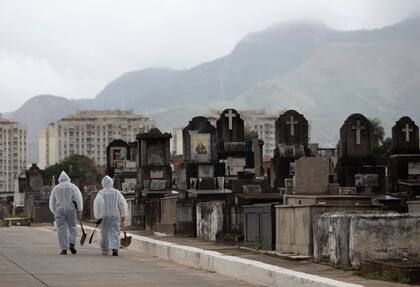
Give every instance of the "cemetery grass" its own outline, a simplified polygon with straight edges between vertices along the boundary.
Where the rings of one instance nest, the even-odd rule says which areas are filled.
[[[253,252],[249,250],[241,248],[230,248],[232,249],[227,249],[217,250],[223,254],[228,256],[232,256],[239,257],[247,255],[254,253]]]
[[[407,278],[401,277],[403,278],[396,278],[390,274],[386,272],[381,273],[375,272],[364,273],[360,271],[356,272],[354,274],[363,278],[371,280],[377,280],[391,282],[407,284],[411,283],[409,282],[411,281]]]

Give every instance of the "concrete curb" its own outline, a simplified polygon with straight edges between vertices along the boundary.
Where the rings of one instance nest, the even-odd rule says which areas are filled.
[[[362,285],[347,283],[331,279],[292,270],[252,260],[232,256],[228,256],[216,251],[211,251],[193,247],[181,245],[132,234],[128,234],[132,239],[132,244],[126,249],[171,261],[182,265],[220,274],[253,284],[267,286],[322,287],[361,287]],[[99,243],[100,234],[97,230],[98,235],[95,235],[94,240],[95,245]],[[93,227],[85,227],[86,230],[93,230]]]

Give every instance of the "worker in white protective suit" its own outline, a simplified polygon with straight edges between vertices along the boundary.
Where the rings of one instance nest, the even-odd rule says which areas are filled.
[[[109,176],[105,176],[102,181],[103,189],[99,191],[94,201],[94,217],[99,220],[102,219],[101,226],[101,247],[103,255],[108,255],[111,248],[113,256],[118,256],[118,250],[120,246],[120,223],[123,224],[128,212],[128,206],[124,197],[120,191],[113,188],[113,180]]]
[[[54,214],[57,227],[58,238],[61,251],[60,255],[67,255],[67,249],[70,249],[72,254],[76,254],[75,244],[77,233],[76,219],[81,217],[83,207],[83,203],[81,191],[75,184],[71,183],[71,179],[63,170],[58,179],[58,184],[53,189],[50,196],[49,203],[50,210]]]

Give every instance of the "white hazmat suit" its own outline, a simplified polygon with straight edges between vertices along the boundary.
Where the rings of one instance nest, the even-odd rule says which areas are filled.
[[[49,206],[51,211],[54,215],[56,221],[60,250],[67,250],[70,244],[74,245],[76,240],[77,232],[76,222],[77,216],[76,208],[74,202],[77,204],[77,211],[80,212],[83,210],[83,203],[81,191],[79,189],[75,184],[71,183],[71,180],[67,174],[63,170],[58,179],[59,184],[54,187],[51,193],[49,201]]]
[[[119,237],[120,233],[120,227],[121,217],[126,217],[128,212],[128,206],[126,201],[122,194],[119,190],[113,188],[113,180],[109,176],[105,176],[102,181],[103,189],[99,191],[94,201],[94,215],[97,220],[102,219],[101,226],[101,248],[103,254],[108,254],[109,249],[118,250],[120,246],[120,241]]]

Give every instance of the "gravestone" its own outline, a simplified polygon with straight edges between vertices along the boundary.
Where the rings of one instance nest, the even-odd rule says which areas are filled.
[[[294,110],[289,110],[279,116],[275,124],[275,137],[276,145],[273,158],[271,161],[271,187],[276,189],[285,187],[285,179],[289,178],[293,176],[293,164],[295,160],[305,156],[311,156],[308,146],[309,135],[308,132],[308,123],[305,117],[301,114]]]
[[[172,136],[168,133],[162,133],[158,128],[152,128],[149,132],[140,134],[136,137],[139,143],[139,153],[137,179],[144,196],[152,196],[154,190],[161,191],[157,194],[168,193],[172,193],[172,170],[170,164],[170,156],[169,141]]]
[[[209,163],[209,164],[217,162],[216,145],[216,128],[210,124],[209,120],[205,117],[194,117],[189,123],[188,126],[183,129],[183,144],[184,158],[185,162],[204,163]]]
[[[196,229],[197,223],[196,221],[197,203],[205,201],[216,200],[223,200],[230,190],[225,189],[224,183],[226,167],[224,162],[219,162],[218,158],[217,137],[217,130],[210,122],[207,117],[194,117],[183,130],[183,139],[184,161],[181,165],[182,172],[179,173],[183,176],[178,180],[182,181],[181,185],[186,187],[186,191],[183,194],[183,198],[178,199],[176,209],[176,231],[181,233],[190,234],[196,237]]]
[[[226,166],[226,176],[237,176],[238,172],[244,171],[246,164],[246,148],[244,138],[244,122],[237,111],[233,109],[226,109],[221,113],[219,118],[216,123],[217,129],[217,153],[219,161],[225,162]]]
[[[162,133],[158,128],[152,128],[149,132],[140,134],[137,137],[139,149],[139,165],[137,173],[138,184],[142,193],[142,195],[148,199],[152,197],[161,197],[163,194],[172,193],[172,170],[170,164],[170,150],[169,145],[171,134],[167,133]]]
[[[130,151],[129,153],[130,148],[127,142],[124,141],[120,139],[118,139],[111,142],[110,142],[106,149],[107,157],[107,174],[111,177],[113,177],[116,170],[123,170],[124,168],[124,161],[129,160],[130,160]]]
[[[162,133],[158,128],[153,128],[147,132],[137,135],[138,145],[138,150],[137,154],[138,158],[137,179],[136,194],[134,202],[135,208],[134,213],[138,218],[134,218],[133,222],[143,225],[147,231],[154,231],[160,222],[160,198],[173,193],[172,188],[172,169],[170,163],[170,143],[171,133]]]
[[[183,129],[184,158],[184,162],[182,167],[185,171],[185,178],[187,189],[196,190],[202,189],[209,190],[216,190],[220,189],[217,183],[216,177],[225,177],[225,163],[218,163],[217,150],[217,131],[215,127],[211,125],[208,119],[204,117],[195,117],[189,122],[188,126]]]
[[[388,166],[388,176],[389,190],[391,193],[395,193],[407,200],[415,200],[416,195],[420,195],[420,160],[419,137],[419,127],[408,117],[402,117],[395,125],[392,129],[392,154]]]
[[[356,187],[357,194],[385,193],[386,184],[385,173],[385,168],[376,164],[373,156],[374,142],[374,132],[369,120],[364,116],[360,114],[351,114],[346,120],[340,130],[340,138],[338,152],[337,174],[340,186],[345,187]]]
[[[304,148],[308,148],[308,142],[309,138],[308,133],[308,123],[303,115],[294,110],[289,110],[279,116],[275,123],[275,136],[276,144],[282,144],[288,146],[303,146]]]
[[[125,194],[134,194],[135,190],[135,184],[132,183],[137,181],[137,165],[133,155],[137,147],[137,142],[129,143],[119,139],[113,141],[108,145],[106,150],[107,156],[107,175],[113,178],[114,182],[114,187],[120,190],[124,191]]]
[[[330,166],[329,159],[321,157],[305,157],[299,159],[295,161],[295,181],[294,194],[304,194],[308,195],[313,194],[324,194],[328,193],[329,180],[330,170]]]
[[[395,125],[392,129],[392,154],[420,154],[419,145],[419,128],[411,118],[407,117],[403,117],[398,121],[397,121]]]
[[[24,186],[25,194],[24,203],[25,215],[30,218],[31,218],[32,222],[38,223],[53,222],[53,216],[49,209],[49,198],[51,191],[51,185],[46,184],[43,177],[42,172],[36,164],[32,164],[32,165],[25,173],[25,181]]]
[[[224,240],[240,240],[243,236],[243,211],[242,206],[245,204],[252,204],[256,202],[269,202],[273,201],[273,194],[271,194],[267,180],[261,177],[257,179],[254,175],[263,176],[262,159],[262,150],[263,142],[258,139],[258,134],[254,132],[245,136],[244,122],[239,113],[233,109],[226,109],[221,113],[219,118],[216,123],[217,129],[217,133],[218,161],[226,163],[226,178],[225,185],[232,190],[232,194],[225,196],[223,231],[222,235]]]
[[[374,135],[373,130],[369,121],[366,117],[360,114],[354,114],[349,116],[340,129],[339,157],[342,163],[357,164],[361,165],[364,164],[373,164],[373,159],[372,155],[374,146]]]

